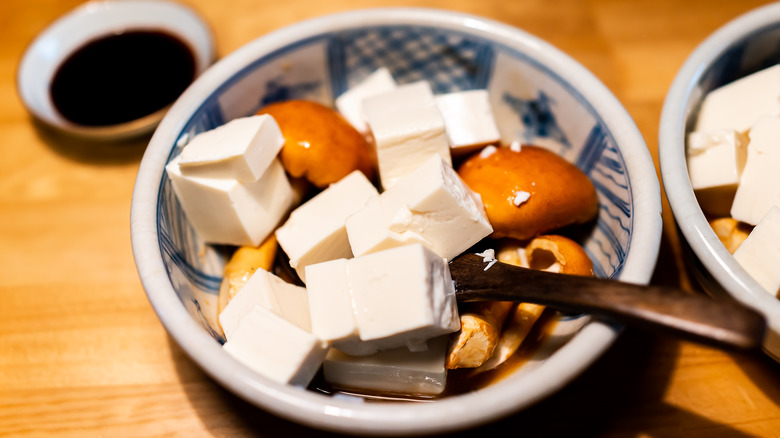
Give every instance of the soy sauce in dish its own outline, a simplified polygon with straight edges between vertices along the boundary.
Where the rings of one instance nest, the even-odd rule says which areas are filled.
[[[192,50],[178,38],[164,32],[144,30],[132,30],[104,36],[87,43],[70,54],[58,68],[51,83],[50,92],[55,107],[64,118],[76,124],[95,127],[116,125],[141,118],[164,108],[173,102],[195,78],[195,60]]]

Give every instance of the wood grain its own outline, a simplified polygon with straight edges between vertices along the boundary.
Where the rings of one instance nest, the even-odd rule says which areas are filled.
[[[211,381],[174,344],[156,318],[137,277],[130,249],[129,212],[134,179],[145,143],[91,144],[59,137],[36,125],[25,111],[15,91],[16,68],[24,48],[48,23],[82,2],[74,0],[8,0],[0,3],[0,134],[0,364],[0,436],[126,437],[153,436],[325,436],[329,435],[284,421],[243,402]],[[447,8],[481,15],[525,29],[559,47],[588,68],[614,92],[635,119],[657,164],[657,132],[663,100],[677,70],[698,43],[725,22],[765,1],[584,0],[524,1],[481,0],[382,1],[333,0],[329,2],[242,0],[182,0],[202,13],[213,29],[220,57],[255,38],[296,21],[334,12],[373,6],[403,5]],[[522,413],[454,436],[493,435],[643,437],[780,437],[780,365],[760,355],[732,354],[628,329],[601,359],[561,391]],[[683,262],[672,217],[665,202],[663,244],[653,283],[679,286],[700,294]]]

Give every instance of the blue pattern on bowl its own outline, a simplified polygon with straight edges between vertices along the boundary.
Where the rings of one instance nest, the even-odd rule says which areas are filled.
[[[563,146],[567,148],[572,147],[564,133],[558,124],[551,109],[551,100],[545,92],[540,90],[538,97],[531,99],[524,99],[514,96],[508,92],[503,95],[503,101],[513,109],[521,119],[523,124],[526,129],[522,141],[528,143],[532,142],[535,137],[546,137],[551,138],[557,141]]]
[[[589,103],[560,77],[526,54],[467,33],[415,26],[388,26],[356,29],[318,35],[287,46],[249,64],[211,94],[184,125],[169,158],[175,157],[191,136],[220,125],[233,118],[250,115],[266,103],[288,99],[310,99],[330,105],[336,96],[378,68],[386,66],[400,84],[426,79],[437,93],[482,88],[489,90],[494,111],[505,143],[518,139],[550,148],[573,162],[591,178],[598,192],[600,211],[597,223],[584,243],[598,276],[614,277],[620,274],[630,244],[633,206],[630,183],[623,159],[609,130]],[[223,248],[202,243],[187,221],[172,191],[166,175],[161,179],[158,203],[158,231],[163,259],[174,288],[190,313],[218,340],[222,341],[216,323],[216,304],[225,252]],[[581,327],[588,318],[571,318]]]

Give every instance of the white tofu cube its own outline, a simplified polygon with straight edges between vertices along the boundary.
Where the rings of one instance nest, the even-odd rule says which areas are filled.
[[[480,200],[462,181],[454,170],[438,156],[432,156],[413,172],[400,180],[377,199],[348,218],[346,227],[352,252],[356,256],[417,242],[427,246],[443,258],[451,260],[492,232],[492,228],[487,218]]]
[[[311,317],[312,332],[321,339],[349,354],[361,356],[375,353],[378,349],[369,343],[360,340],[358,327],[354,315],[352,299],[347,272],[347,259],[338,259],[306,266],[307,287]]]
[[[371,74],[359,83],[340,95],[335,101],[336,108],[347,121],[360,132],[365,135],[369,132],[365,114],[363,107],[363,101],[368,97],[388,92],[394,90],[397,85],[391,74],[387,68],[382,67]]]
[[[778,269],[778,261],[780,261],[780,208],[772,207],[751,232],[734,253],[735,260],[767,291],[776,297],[780,291],[780,269]]]
[[[444,120],[451,151],[454,156],[463,156],[473,152],[489,144],[498,143],[500,139],[500,134],[492,110],[487,90],[482,89],[457,92],[436,96],[435,100]]]
[[[368,123],[375,140],[378,165],[381,182],[384,189],[390,188],[397,180],[416,169],[422,162],[434,155],[439,155],[451,166],[451,157],[443,118],[436,104],[429,84],[425,80],[397,87],[394,91],[366,98],[363,105]]]
[[[428,339],[458,330],[460,326],[454,288],[447,262],[429,249],[418,243],[350,259],[346,266],[354,313],[361,340],[370,342],[382,350],[405,346],[412,351],[426,350]]]
[[[179,168],[180,156],[170,162],[166,167],[167,174],[171,181],[173,189],[187,218],[205,242],[219,244],[244,245],[256,246],[272,232],[294,204],[296,196],[280,162],[275,158],[259,181],[250,183],[228,178],[210,178],[183,176]]]
[[[707,131],[728,128],[741,132],[745,132],[760,118],[765,115],[780,116],[780,64],[746,76],[716,89],[707,94],[703,100],[694,131]]]
[[[363,207],[370,200],[379,196],[377,190],[360,171],[354,171],[294,210],[287,221],[276,231],[277,240],[289,258],[291,267],[295,268],[300,278],[305,281],[305,266],[312,264],[342,258],[349,258],[353,256],[346,232],[346,221],[349,216]]]
[[[347,219],[346,227],[353,255],[358,256],[416,243],[431,246],[432,244],[414,230],[390,229],[396,214],[400,217],[413,215],[408,207],[402,207],[397,211],[385,205],[383,196],[366,203],[366,206]]]
[[[735,193],[738,187],[746,159],[748,139],[745,135],[732,129],[724,129],[715,131],[701,132],[694,132],[688,135],[687,152],[687,163],[690,179],[700,205],[706,213],[716,216],[724,216],[729,214]]]
[[[240,322],[246,314],[250,312],[255,306],[259,305],[273,312],[307,331],[312,329],[307,290],[302,287],[290,284],[271,273],[262,269],[257,269],[225,307],[218,317],[227,340],[231,340]]]
[[[306,266],[307,274],[310,278],[310,283],[306,286],[311,316],[312,332],[322,339],[330,342],[348,337],[357,336],[357,327],[354,320],[346,270],[347,259],[343,258]]]
[[[235,119],[212,130],[198,134],[184,147],[179,164],[182,175],[212,178],[229,178],[244,182],[257,182],[281,150],[285,140],[275,120],[270,115],[258,115]]]
[[[731,210],[731,214],[734,219],[753,225],[757,224],[773,206],[780,206],[780,151],[780,117],[766,116],[758,120],[749,132],[749,141],[747,149],[747,158],[740,182],[735,195]]]
[[[323,363],[324,379],[336,388],[390,394],[420,396],[433,396],[442,393],[445,388],[447,372],[445,365],[445,360],[449,337],[444,336],[430,340],[428,351],[412,352],[405,348],[382,351],[372,355],[360,357],[350,356],[336,349],[330,349]]]
[[[313,333],[344,353],[354,356],[362,356],[405,345],[408,349],[425,350],[427,339],[459,328],[457,313],[448,266],[444,260],[422,245],[416,244],[351,259],[340,259],[312,265],[306,267],[309,280],[307,284]],[[394,303],[393,307],[388,307],[387,303]]]
[[[319,369],[329,348],[326,344],[312,334],[263,307],[257,304],[241,319],[232,336],[223,346],[226,352],[250,368],[264,376],[280,383],[306,387]]]

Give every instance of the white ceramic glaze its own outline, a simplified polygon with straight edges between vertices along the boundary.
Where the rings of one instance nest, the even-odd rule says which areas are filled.
[[[83,4],[57,19],[35,38],[28,47],[20,62],[17,73],[17,86],[19,95],[27,108],[37,119],[51,126],[70,133],[92,137],[111,138],[130,136],[151,132],[163,117],[167,108],[138,120],[119,125],[106,127],[86,127],[75,124],[62,117],[55,108],[49,90],[54,75],[65,58],[83,45],[100,37],[128,30],[149,30],[164,31],[182,40],[192,51],[195,58],[195,75],[199,75],[214,61],[215,55],[212,35],[206,23],[191,9],[178,3],[162,0],[94,0]]]
[[[583,117],[562,122],[569,137],[592,144],[588,132],[600,134],[599,162],[588,162],[592,177],[596,179],[604,204],[599,217],[604,229],[595,229],[586,246],[599,267],[608,275],[636,283],[648,283],[655,265],[661,234],[660,189],[648,148],[628,113],[602,83],[575,61],[547,43],[516,28],[474,16],[439,10],[406,8],[352,11],[318,18],[287,27],[251,42],[212,66],[175,103],[154,134],[141,163],[133,195],[131,226],[134,257],[144,288],[163,325],[185,352],[215,380],[245,399],[270,412],[309,426],[354,434],[409,434],[443,432],[481,424],[525,408],[565,386],[598,358],[611,345],[621,328],[575,316],[559,324],[572,332],[560,336],[568,342],[561,346],[548,341],[530,364],[500,382],[480,390],[427,403],[361,403],[275,383],[250,371],[223,352],[206,313],[214,299],[213,284],[218,283],[220,265],[218,257],[213,271],[210,250],[189,239],[186,224],[175,206],[163,168],[192,134],[239,115],[250,113],[275,82],[302,73],[320,78],[310,65],[322,52],[339,58],[342,45],[327,46],[328,41],[349,38],[365,34],[392,37],[397,33],[423,31],[422,37],[441,37],[442,44],[477,41],[475,54],[467,46],[462,53],[472,53],[484,68],[486,53],[495,55],[489,65],[507,66],[507,71],[491,71],[492,79],[472,78],[475,82],[491,80],[491,86],[523,86],[522,78],[512,74],[523,72],[559,91],[577,97]],[[311,98],[324,98],[340,84],[331,77],[342,71],[331,69],[330,80],[318,88],[290,87]],[[500,54],[512,53],[525,70],[512,70],[512,63],[501,64]],[[368,72],[352,65],[346,83]],[[196,279],[210,284],[213,290],[200,290],[192,284]],[[557,114],[573,104],[551,102]],[[599,253],[599,247],[610,246],[608,235],[619,248]],[[504,131],[518,128],[509,114]],[[589,125],[595,117],[601,120],[597,130]],[[502,106],[511,95],[497,95]],[[449,77],[437,85],[453,85]],[[573,149],[563,148],[558,151],[564,156]],[[285,68],[274,71],[276,61]],[[300,57],[300,50],[314,48]],[[196,264],[202,272],[191,272]],[[331,49],[319,52],[323,44]],[[413,81],[414,74],[403,77]]]
[[[666,97],[662,113],[659,135],[659,158],[662,179],[667,197],[678,227],[692,253],[691,260],[698,278],[707,291],[714,294],[727,293],[741,302],[762,312],[768,320],[769,328],[763,344],[765,352],[780,361],[780,300],[766,292],[737,262],[721,243],[710,226],[695,197],[688,174],[685,153],[685,137],[698,110],[698,106],[706,91],[754,70],[766,62],[776,63],[780,52],[780,4],[776,3],[756,9],[736,18],[719,29],[699,45],[686,61],[676,76]],[[724,79],[712,79],[720,76]]]

